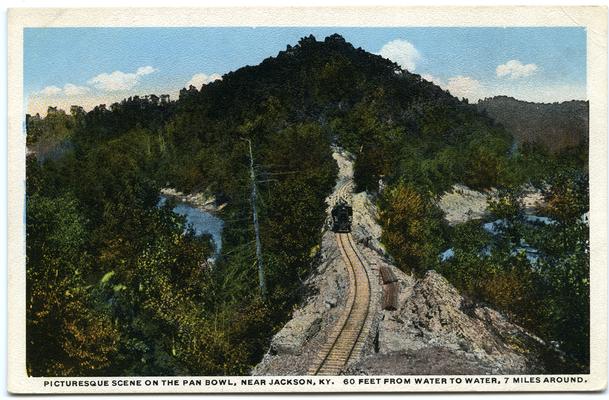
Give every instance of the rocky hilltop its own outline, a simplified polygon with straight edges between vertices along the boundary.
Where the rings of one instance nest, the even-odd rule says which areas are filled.
[[[353,374],[520,374],[543,372],[542,362],[537,355],[543,347],[541,340],[509,321],[500,313],[490,308],[469,302],[441,275],[433,271],[418,279],[401,271],[393,264],[380,242],[381,228],[376,221],[376,208],[366,193],[356,193],[352,198],[354,217],[352,234],[365,261],[371,278],[372,304],[370,310],[375,316],[363,350],[353,358],[344,373]],[[316,270],[306,282],[309,294],[294,312],[291,320],[273,337],[269,350],[260,363],[251,372],[255,375],[305,375],[332,327],[343,311],[349,283],[347,273],[328,220],[320,249],[320,261]],[[395,310],[382,310],[382,282],[379,271],[381,267],[389,268],[396,277],[399,289],[398,306]],[[352,178],[353,171],[351,157],[337,148],[333,155],[339,166],[339,177],[336,188]],[[327,199],[328,205],[333,203],[333,194]]]

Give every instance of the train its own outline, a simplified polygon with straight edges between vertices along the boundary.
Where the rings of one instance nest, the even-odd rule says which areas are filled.
[[[353,212],[351,206],[346,203],[341,201],[335,205],[332,209],[331,213],[332,219],[332,231],[338,233],[347,233],[351,232],[352,218]]]

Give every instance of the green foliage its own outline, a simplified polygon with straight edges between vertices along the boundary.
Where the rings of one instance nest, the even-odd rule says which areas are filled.
[[[43,118],[33,117],[27,127],[34,144],[44,135],[68,140],[72,146],[55,157],[45,157],[35,150],[28,160],[28,202],[42,204],[38,199],[61,203],[70,199],[68,211],[79,214],[60,224],[47,213],[27,212],[39,225],[28,224],[28,288],[36,294],[34,306],[46,312],[31,312],[27,338],[33,349],[39,349],[46,340],[56,344],[57,351],[28,358],[32,375],[176,375],[245,374],[262,357],[272,333],[285,321],[301,292],[303,278],[309,274],[315,260],[310,257],[310,249],[317,244],[325,216],[325,198],[335,183],[336,165],[331,155],[329,131],[315,118],[308,117],[296,95],[288,102],[284,90],[241,71],[224,78],[221,92],[209,84],[205,91],[183,90],[179,102],[159,102],[152,97],[135,97],[85,113],[76,108],[70,116],[61,112]],[[212,251],[207,240],[184,232],[184,220],[171,212],[171,205],[157,209],[159,187],[169,185],[185,191],[206,191],[226,202],[224,252],[211,269],[206,260]],[[258,294],[252,243],[249,162],[245,138],[250,138],[254,149],[264,256],[269,284],[269,303],[263,303]],[[304,91],[326,102],[354,93],[346,81],[328,91],[328,84],[354,67],[351,59],[344,58],[321,65],[313,64],[306,68],[323,68],[323,84],[316,86],[303,76]],[[62,283],[56,296],[36,271],[44,270],[56,268]],[[59,242],[52,229],[82,230]],[[79,297],[58,297],[72,286],[78,287]],[[86,265],[80,258],[60,269],[63,256],[86,258]],[[84,350],[97,346],[101,349],[96,359]],[[322,54],[303,49],[303,56],[317,58]],[[69,347],[71,343],[80,344],[81,354]],[[39,247],[53,252],[43,258]],[[62,249],[70,243],[77,247]],[[270,68],[267,61],[260,69]]]
[[[440,264],[439,271],[466,295],[475,300],[489,303],[507,313],[511,319],[527,327],[535,326],[538,317],[539,307],[542,298],[538,289],[540,284],[539,278],[523,252],[512,252],[513,247],[505,243],[495,243],[493,237],[481,227],[480,222],[475,220],[455,226],[451,235],[454,239],[452,246],[455,256]]]
[[[59,141],[70,138],[77,122],[75,115],[68,115],[62,110],[58,110],[54,107],[49,107],[47,114],[43,119],[37,113],[35,116],[27,115],[26,118],[27,144],[30,145],[44,141],[48,143],[55,141]]]
[[[587,369],[589,360],[590,304],[590,235],[588,223],[584,221],[584,215],[589,209],[589,197],[588,175],[573,170],[571,174],[560,173],[550,180],[546,193],[547,207],[544,209],[557,223],[543,227],[528,240],[541,251],[544,256],[541,260],[539,268],[545,282],[547,302],[543,311],[544,327],[548,336],[554,338],[560,344],[561,348],[576,359],[583,369]]]
[[[524,206],[522,200],[522,191],[515,189],[500,189],[494,196],[490,196],[487,200],[491,220],[495,220],[494,224],[502,234],[504,245],[508,248],[515,245],[519,245],[523,237],[524,217],[525,219]]]
[[[536,103],[521,101],[505,96],[482,99],[477,105],[478,109],[485,112],[513,133],[518,143],[540,145],[552,154],[557,154],[582,145],[587,148],[589,122],[588,113],[590,104],[586,101],[571,100],[560,103]]]
[[[546,204],[543,211],[549,216],[564,225],[572,224],[581,220],[583,214],[589,211],[589,178],[587,173],[583,173],[577,170],[559,171],[555,173],[544,193]]]
[[[49,107],[47,115],[42,119],[37,113],[36,116],[26,115],[26,130],[27,134],[26,141],[30,151],[36,153],[38,160],[43,161],[49,159],[55,159],[61,156],[72,148],[72,139],[75,131],[81,123],[82,119],[82,113],[74,111],[71,115],[67,115],[63,110],[59,110],[55,107]]]
[[[514,150],[507,165],[503,175],[501,185],[507,187],[516,187],[520,185],[530,185],[543,188],[546,181],[554,175],[569,175],[576,171],[583,173],[588,170],[588,147],[583,145],[574,148],[570,148],[557,153],[551,153],[541,145],[528,143],[524,143]]]
[[[465,164],[465,171],[464,183],[470,187],[477,189],[484,189],[496,186],[501,182],[506,168],[509,143],[502,138],[499,138],[488,135],[484,135],[471,142],[467,149],[467,160]]]
[[[92,261],[84,249],[86,234],[85,221],[78,211],[78,202],[71,196],[67,195],[52,199],[36,195],[28,196],[27,207],[27,335],[27,368],[28,374],[50,376],[96,375],[100,371],[104,371],[110,366],[120,335],[108,314],[97,311],[101,304],[85,280]]]
[[[551,156],[538,147],[526,145],[512,152],[513,137],[474,107],[377,55],[357,49],[336,34],[321,41],[309,36],[257,66],[240,68],[201,88],[181,89],[179,100],[170,102],[154,96],[132,97],[109,106],[101,105],[86,113],[76,106],[68,114],[52,108],[46,117],[27,116],[27,142],[31,153],[27,161],[27,356],[28,374],[39,376],[97,375],[208,375],[245,374],[260,360],[273,333],[285,322],[304,291],[302,283],[317,261],[314,253],[326,215],[325,199],[335,183],[337,168],[331,154],[331,144],[340,144],[355,156],[354,174],[357,188],[378,194],[384,243],[402,269],[419,274],[436,267],[471,296],[496,304],[544,337],[556,338],[564,349],[585,364],[589,315],[581,312],[587,303],[588,231],[578,218],[588,207],[586,179],[571,179],[573,171],[581,171],[588,157],[584,146]],[[448,263],[439,263],[437,255],[445,245],[447,231],[434,200],[456,182],[481,189],[545,183],[547,170],[557,171],[557,181],[547,186],[548,213],[558,224],[529,230],[516,199],[509,191],[490,207],[497,217],[510,221],[501,240],[492,239],[474,223],[455,227],[450,235],[456,256]],[[171,203],[157,208],[159,189],[168,185],[184,192],[207,192],[224,204],[223,252],[211,267],[206,260],[213,253],[208,240],[185,231],[185,220],[172,212]],[[247,139],[253,148],[264,264],[269,292],[266,303],[259,295],[250,198],[249,151]],[[535,269],[524,256],[511,250],[524,239],[544,253]],[[490,256],[483,253],[490,242]]]
[[[495,225],[499,232],[495,237],[483,230],[479,221],[472,221],[455,226],[452,233],[454,257],[440,264],[440,270],[455,286],[474,299],[487,302],[507,313],[510,318],[538,335],[547,341],[557,343],[570,359],[569,365],[560,367],[549,365],[550,370],[585,373],[589,367],[589,334],[590,324],[589,301],[589,226],[581,217],[587,209],[588,195],[587,176],[574,171],[569,175],[562,172],[545,182],[547,206],[543,209],[554,219],[552,223],[533,223],[526,220],[520,199],[520,193],[516,190],[501,191],[496,199],[489,199],[489,208],[492,213],[491,219],[497,219],[502,222]],[[529,259],[521,246],[525,243],[537,250],[535,259]]]
[[[382,239],[390,252],[395,259],[399,268],[405,271],[421,274],[429,269],[433,269],[437,262],[437,255],[442,245],[442,231],[438,216],[439,211],[431,204],[430,200],[419,193],[411,186],[399,182],[397,186],[389,188],[384,192],[380,203],[381,207],[379,217],[384,229]]]

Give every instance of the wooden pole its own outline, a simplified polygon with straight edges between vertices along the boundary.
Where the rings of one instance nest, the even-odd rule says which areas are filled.
[[[251,202],[253,217],[253,221],[255,234],[256,252],[258,267],[258,274],[260,291],[263,298],[266,299],[267,292],[265,279],[265,275],[262,254],[258,218],[256,204],[257,194],[255,173],[254,170],[254,162],[251,141],[250,139],[244,139],[248,142],[250,161],[250,175],[252,183],[251,196]]]

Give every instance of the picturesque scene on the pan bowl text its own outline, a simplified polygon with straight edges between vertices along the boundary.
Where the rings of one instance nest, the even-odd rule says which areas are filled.
[[[588,373],[590,366],[588,104],[586,88],[586,30],[581,28],[28,28],[24,30],[24,97],[26,141],[27,373],[32,376],[409,375],[475,375]]]

